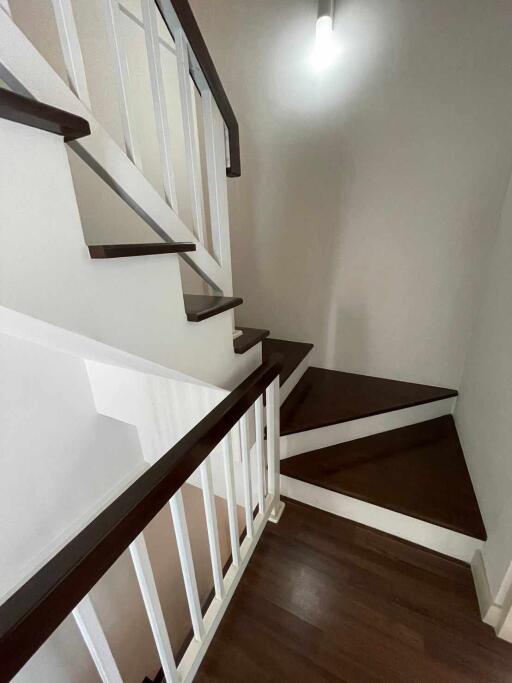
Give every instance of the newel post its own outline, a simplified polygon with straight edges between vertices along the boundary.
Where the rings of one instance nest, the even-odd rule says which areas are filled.
[[[280,497],[280,410],[279,387],[279,374],[268,387],[266,391],[267,443],[268,471],[268,485],[269,493],[273,498],[272,505],[272,509],[269,520],[274,523],[278,523],[283,512],[285,506]]]

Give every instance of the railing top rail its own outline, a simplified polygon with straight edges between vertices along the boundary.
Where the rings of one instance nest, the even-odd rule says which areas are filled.
[[[185,34],[203,75],[216,102],[228,130],[230,162],[227,172],[228,177],[239,177],[241,173],[241,168],[239,134],[239,129],[237,120],[214,64],[188,1],[189,0],[155,0],[169,32],[174,36],[174,28],[169,20],[170,13],[175,15]]]
[[[0,682],[9,681],[29,659],[179,489],[278,375],[280,370],[281,360],[277,355],[261,365],[176,444],[74,538],[0,607]]]

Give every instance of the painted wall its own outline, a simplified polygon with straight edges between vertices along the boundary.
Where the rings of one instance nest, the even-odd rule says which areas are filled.
[[[510,183],[503,208],[497,239],[495,244],[485,285],[482,305],[477,317],[462,379],[461,394],[457,402],[455,419],[489,537],[484,549],[484,558],[493,597],[500,605],[512,580],[512,347],[512,183]]]
[[[127,259],[91,260],[86,247],[64,144],[60,137],[9,121],[0,120],[0,146],[9,163],[0,167],[0,305],[96,340],[227,389],[233,388],[259,364],[258,352],[235,355],[232,344],[232,323],[230,311],[196,324],[186,321],[177,255],[151,256]]]
[[[237,312],[238,323],[270,328],[272,335],[315,343],[313,362],[333,368],[458,387],[483,263],[497,222],[512,153],[512,89],[510,85],[512,34],[509,4],[503,0],[388,0],[338,0],[334,27],[339,50],[337,62],[320,74],[310,64],[317,3],[311,0],[191,0],[192,7],[237,115],[241,127],[242,178],[229,181],[235,292],[244,297],[244,307]]]

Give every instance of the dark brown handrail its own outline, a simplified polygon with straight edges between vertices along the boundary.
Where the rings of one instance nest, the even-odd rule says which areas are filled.
[[[228,131],[230,159],[230,165],[227,169],[227,176],[232,177],[239,177],[241,173],[241,167],[239,133],[239,129],[237,120],[214,64],[193,13],[188,0],[156,0],[157,5],[171,35],[173,32],[165,18],[165,8],[172,8],[186,35],[188,41],[220,111]]]
[[[279,374],[282,359],[276,356],[261,365],[162,457],[86,527],[0,607],[0,682],[7,682],[15,675],[162,508]]]

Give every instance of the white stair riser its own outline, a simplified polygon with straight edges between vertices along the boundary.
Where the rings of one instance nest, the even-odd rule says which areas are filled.
[[[295,455],[376,434],[434,419],[452,413],[454,409],[456,398],[450,398],[421,405],[354,420],[284,436],[281,437],[281,460]]]
[[[298,383],[306,371],[310,366],[310,351],[303,360],[299,364],[287,379],[280,389],[280,404],[282,405],[286,399]]]
[[[385,532],[443,554],[469,563],[477,550],[481,550],[484,542],[457,532],[399,513],[335,492],[282,475],[281,480],[282,495],[336,515]]]

